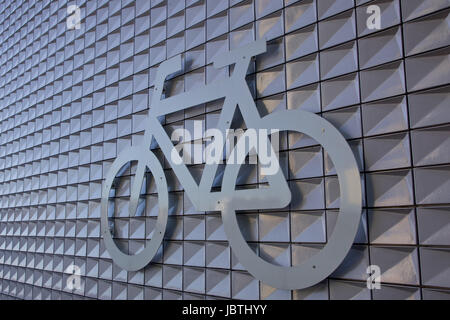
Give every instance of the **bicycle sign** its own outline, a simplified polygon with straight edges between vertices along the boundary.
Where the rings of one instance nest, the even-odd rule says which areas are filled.
[[[151,105],[146,122],[144,138],[141,144],[130,147],[119,154],[111,166],[102,189],[101,216],[101,229],[106,248],[115,263],[128,271],[135,271],[143,268],[152,260],[162,242],[167,225],[169,202],[167,182],[161,163],[150,149],[151,141],[155,139],[190,200],[199,211],[220,211],[226,235],[232,249],[239,261],[255,278],[264,282],[273,287],[283,289],[301,289],[314,285],[329,276],[340,264],[347,254],[354,240],[360,220],[362,199],[360,177],[356,161],[347,142],[337,129],[320,116],[300,110],[291,110],[269,114],[261,118],[245,79],[252,57],[266,52],[266,42],[262,39],[243,47],[223,54],[214,60],[214,67],[219,68],[234,65],[233,73],[226,78],[162,100],[164,84],[167,77],[181,70],[181,56],[174,57],[162,63],[158,68]],[[267,176],[268,187],[253,189],[236,189],[236,182],[242,162],[226,163],[220,192],[211,190],[218,167],[217,163],[206,163],[199,183],[197,183],[179,154],[173,151],[175,147],[157,117],[159,117],[218,99],[224,100],[217,128],[224,136],[230,127],[235,110],[239,109],[248,128],[264,129],[267,133],[265,144],[275,154],[269,139],[270,132],[279,131],[294,131],[304,133],[318,142],[328,153],[337,171],[340,189],[340,210],[334,231],[323,249],[313,257],[297,266],[286,267],[272,264],[261,258],[249,247],[240,230],[236,216],[236,210],[278,209],[290,204],[292,197],[288,183],[278,163],[277,157],[272,157],[270,161],[276,161],[276,171]],[[137,161],[137,167],[132,185],[129,206],[129,216],[135,216],[141,189],[147,169],[151,171],[158,193],[159,212],[152,238],[146,241],[144,249],[135,255],[127,255],[119,249],[113,239],[109,226],[109,200],[115,178],[123,167],[131,161]],[[230,156],[245,143],[245,137],[240,137]]]

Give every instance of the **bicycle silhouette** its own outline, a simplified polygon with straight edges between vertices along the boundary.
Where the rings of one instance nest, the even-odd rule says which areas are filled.
[[[230,65],[235,65],[232,74],[228,77],[207,85],[202,85],[189,92],[162,99],[164,84],[167,77],[181,70],[181,56],[174,57],[162,63],[158,68],[151,105],[146,122],[146,128],[142,144],[130,147],[119,154],[113,163],[107,175],[102,191],[101,228],[106,248],[115,263],[128,271],[135,271],[144,267],[152,260],[161,244],[166,229],[169,205],[167,184],[163,169],[158,159],[150,149],[151,141],[155,139],[189,198],[198,211],[221,211],[224,229],[231,247],[238,260],[255,278],[279,289],[300,289],[316,284],[331,274],[343,260],[351,247],[359,224],[361,212],[361,188],[359,171],[351,149],[339,131],[323,118],[312,113],[299,110],[289,110],[270,114],[261,118],[245,79],[252,57],[266,52],[266,41],[258,40],[244,47],[223,54],[214,60],[214,68],[220,68]],[[285,131],[296,131],[306,134],[321,144],[328,153],[337,171],[340,189],[340,210],[334,231],[323,249],[313,257],[297,266],[286,267],[272,264],[261,258],[249,247],[240,230],[236,216],[236,210],[280,209],[290,204],[292,195],[280,166],[275,174],[267,175],[268,187],[253,189],[236,190],[236,180],[242,163],[226,164],[220,191],[215,192],[211,191],[218,166],[218,163],[206,164],[199,184],[195,180],[191,173],[178,154],[173,152],[174,145],[159,121],[159,117],[218,99],[224,99],[223,105],[217,128],[224,136],[230,127],[236,108],[239,109],[248,128]],[[135,255],[128,255],[121,251],[114,242],[109,225],[109,199],[114,180],[122,168],[131,161],[137,161],[137,168],[131,190],[129,209],[130,217],[135,215],[144,178],[147,168],[151,171],[158,193],[159,214],[151,239],[146,241],[144,249]],[[246,142],[240,138],[233,151]]]

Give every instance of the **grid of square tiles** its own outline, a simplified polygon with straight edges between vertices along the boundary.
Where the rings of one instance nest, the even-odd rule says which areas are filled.
[[[245,0],[180,0],[124,1],[0,1],[0,184],[0,293],[2,298],[46,299],[50,298],[151,299],[201,298],[363,299],[448,298],[450,285],[450,200],[448,192],[450,178],[449,47],[449,9],[447,0]],[[261,114],[299,108],[320,114],[335,125],[348,140],[359,163],[364,190],[363,220],[354,246],[342,266],[330,278],[311,288],[294,292],[273,289],[253,279],[234,258],[224,235],[220,214],[197,212],[165,162],[173,206],[166,238],[156,261],[140,272],[125,272],[113,264],[104,248],[99,231],[101,182],[117,153],[141,139],[157,65],[169,57],[183,53],[184,72],[172,80],[168,94],[173,95],[227,75],[229,70],[215,70],[210,63],[216,54],[245,44],[256,38],[270,39],[268,53],[257,58],[247,78]],[[339,194],[334,169],[325,152],[307,137],[290,133],[282,146],[281,157],[291,188],[301,192],[303,199],[278,212],[259,212],[239,214],[244,235],[266,260],[285,265],[297,264],[325,245],[339,209]],[[215,126],[221,105],[213,102],[165,117],[167,132],[181,127],[192,128],[194,120],[202,120],[206,129]],[[150,194],[145,219],[117,219],[117,232],[129,250],[140,246],[150,229],[155,213]],[[369,291],[366,286],[366,268],[373,263],[382,269],[382,290]],[[69,275],[63,272],[71,263],[81,267],[82,287],[72,292],[64,286]],[[81,30],[69,31],[66,26],[67,6],[76,3],[81,9]],[[381,8],[381,30],[367,29],[367,6],[375,4]],[[250,169],[241,183],[253,185],[263,182],[257,171]]]

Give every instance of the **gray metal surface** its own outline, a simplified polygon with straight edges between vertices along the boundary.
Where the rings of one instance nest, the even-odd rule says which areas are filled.
[[[79,1],[0,1],[0,299],[350,299],[450,299],[450,233],[449,84],[449,6],[447,0],[223,0]],[[139,271],[126,271],[113,262],[101,235],[101,197],[106,176],[118,155],[142,143],[148,114],[152,109],[157,71],[161,63],[181,54],[181,71],[168,78],[163,101],[232,75],[233,67],[215,68],[212,61],[220,54],[243,47],[257,39],[268,40],[267,52],[252,60],[246,79],[261,118],[290,110],[310,111],[330,122],[347,140],[358,164],[363,200],[362,217],[355,240],[346,258],[331,275],[313,287],[300,290],[280,290],[254,278],[229,246],[220,211],[200,211],[191,201],[153,138],[151,151],[159,159],[167,181],[168,207],[166,232],[152,262]],[[242,235],[252,251],[271,265],[297,267],[318,253],[331,241],[341,206],[339,178],[328,153],[315,140],[296,132],[281,133],[280,163],[292,194],[292,203],[283,209],[237,210],[236,218]],[[121,169],[114,183],[112,237],[117,248],[126,255],[140,254],[154,234],[159,210],[156,185],[148,171],[136,211],[128,206],[137,167],[134,163]],[[181,127],[193,132],[197,120],[206,129],[217,127],[224,99],[205,103],[157,119],[168,134]],[[238,175],[237,190],[265,189],[268,179],[257,166],[243,165]],[[381,268],[381,290],[367,289],[367,267],[374,265]],[[367,28],[367,7],[377,4],[381,10],[381,30]],[[80,29],[67,30],[67,6],[77,4],[81,14]],[[71,290],[66,286],[72,265],[79,266],[81,288]],[[213,191],[221,190],[225,167],[219,165],[217,175],[213,177]],[[197,184],[205,166],[201,163],[187,166]],[[239,110],[233,116],[233,127],[246,128]]]

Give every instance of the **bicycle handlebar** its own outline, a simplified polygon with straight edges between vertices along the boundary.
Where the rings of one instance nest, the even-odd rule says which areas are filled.
[[[267,48],[266,41],[260,39],[245,46],[220,55],[214,59],[213,63],[215,68],[220,68],[236,63],[240,59],[245,58],[249,58],[266,52]]]
[[[266,41],[260,39],[249,44],[241,48],[235,49],[229,52],[224,53],[215,58],[213,61],[215,68],[220,68],[234,64],[243,59],[249,61],[251,57],[258,55],[267,51]],[[154,86],[155,94],[152,100],[152,104],[156,103],[160,98],[163,92],[164,82],[168,76],[182,70],[181,55],[177,55],[167,60],[160,64],[155,81],[155,88]]]

